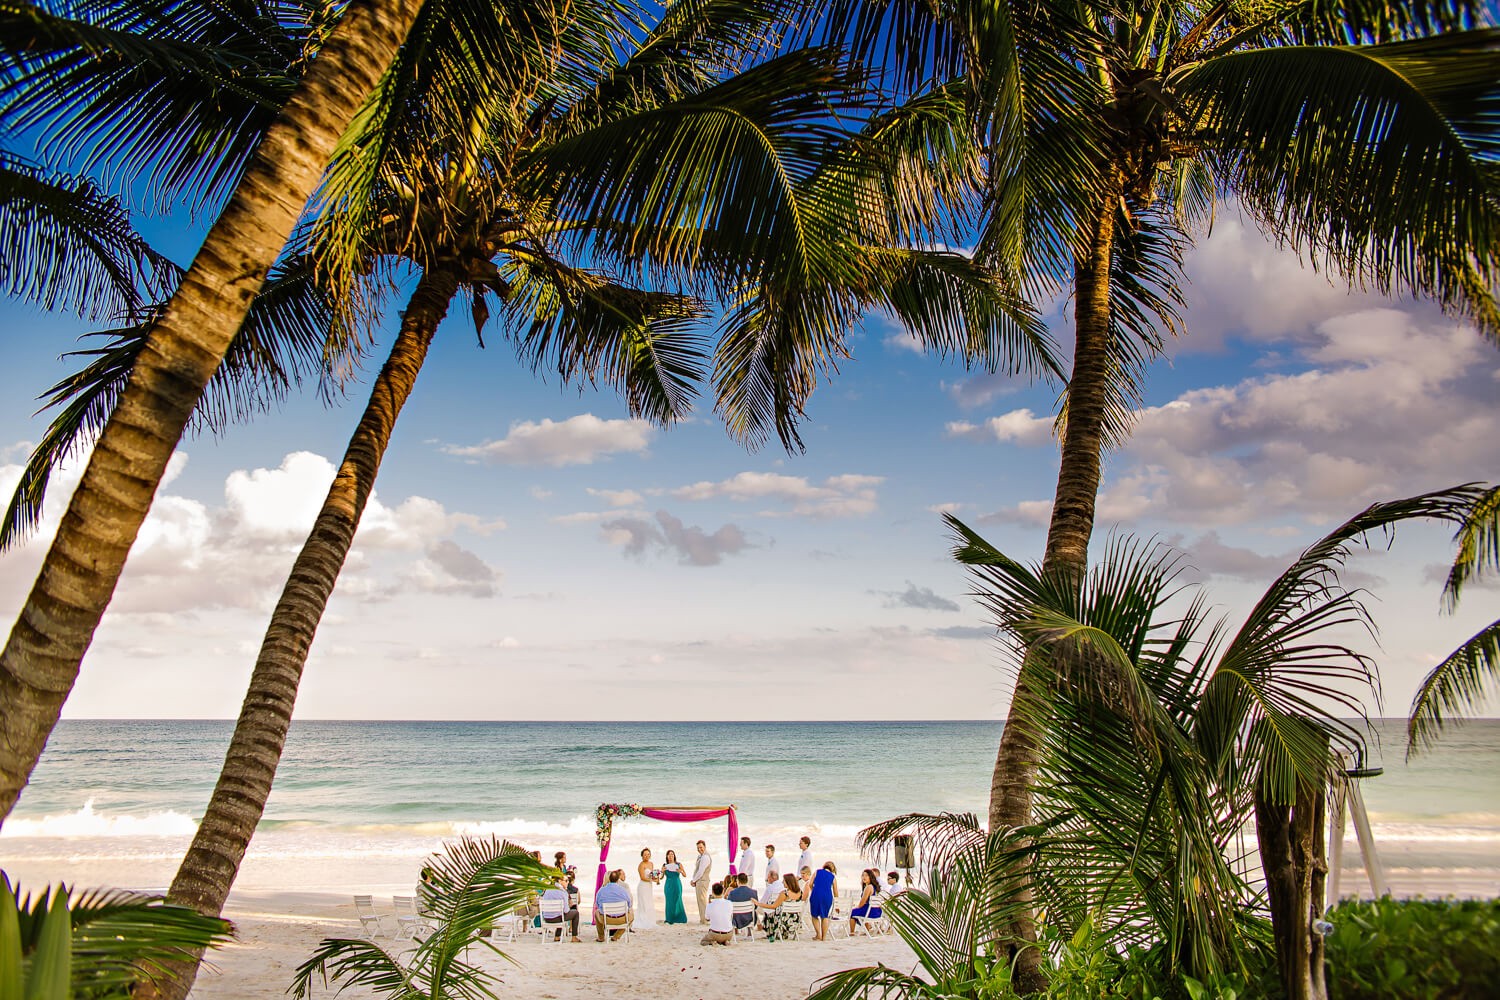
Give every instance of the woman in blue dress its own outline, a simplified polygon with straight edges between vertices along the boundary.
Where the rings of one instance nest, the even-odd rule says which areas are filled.
[[[665,855],[665,862],[663,866],[665,907],[665,924],[687,924],[687,918],[683,902],[682,881],[684,872],[676,857],[675,851],[669,849]]]
[[[849,933],[852,937],[856,930],[856,917],[871,920],[878,919],[883,913],[877,902],[876,895],[879,890],[880,878],[878,871],[869,868],[861,872],[861,893],[859,901],[851,911],[849,923]]]
[[[835,863],[829,861],[813,875],[809,897],[809,910],[815,934],[814,940],[826,940],[829,927],[829,918],[837,891]]]

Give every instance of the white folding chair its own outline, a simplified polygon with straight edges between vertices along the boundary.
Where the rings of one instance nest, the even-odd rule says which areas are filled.
[[[374,908],[372,895],[361,895],[355,894],[354,899],[362,934],[372,940],[388,935],[381,915]]]
[[[883,922],[885,912],[872,904],[871,908],[873,915],[853,915],[856,932],[861,932],[865,935],[873,937],[884,933]]]
[[[751,916],[751,920],[742,926],[736,920],[733,932],[737,935],[743,931],[747,937],[753,940],[755,924],[754,916],[756,909],[756,900],[740,900],[731,903],[733,913],[736,918],[747,915]]]
[[[780,913],[792,915],[795,919],[793,923],[797,930],[792,933],[794,938],[800,936],[800,930],[803,924],[803,916],[805,909],[805,902],[801,900],[789,900],[784,902],[779,909]]]
[[[415,896],[392,896],[397,925],[396,938],[407,937],[417,941],[432,929],[428,921],[417,912]]]
[[[552,900],[544,897],[539,901],[540,913],[540,922],[537,930],[544,940],[561,942],[567,929],[567,912],[569,908],[566,896]]]
[[[529,917],[524,906],[518,906],[498,919],[492,928],[492,937],[498,939],[503,935],[506,942],[513,943],[529,924]]]
[[[601,915],[605,922],[605,942],[612,942],[626,941],[629,937],[629,931],[628,924],[610,925],[609,918],[628,918],[629,912],[629,904],[623,901],[608,901],[600,904]]]

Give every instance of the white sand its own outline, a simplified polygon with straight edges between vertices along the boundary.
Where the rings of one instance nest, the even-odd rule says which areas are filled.
[[[753,995],[764,1000],[802,998],[819,977],[847,968],[883,963],[909,971],[915,963],[910,950],[897,936],[839,938],[822,943],[810,939],[771,943],[760,937],[728,946],[701,947],[702,926],[695,922],[686,926],[658,927],[638,932],[619,943],[597,943],[591,926],[581,926],[582,943],[544,941],[534,934],[501,946],[517,964],[511,965],[480,948],[470,952],[473,961],[499,973],[504,981],[498,995],[563,1000],[605,997],[651,997],[672,1000]],[[236,894],[226,914],[237,924],[238,940],[211,956],[212,967],[201,972],[192,996],[195,1000],[282,999],[297,967],[324,936],[357,936],[359,928],[351,899],[318,894]],[[364,997],[373,994],[350,990],[343,996]],[[316,996],[333,996],[319,984]],[[381,908],[390,913],[389,899]]]

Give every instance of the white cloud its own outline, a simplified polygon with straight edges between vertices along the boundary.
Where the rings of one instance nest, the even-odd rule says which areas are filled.
[[[1491,478],[1500,463],[1500,412],[1493,407],[1492,375],[1500,361],[1471,329],[1384,307],[1330,318],[1319,323],[1301,354],[1316,367],[1298,373],[1261,376],[1226,385],[1190,390],[1165,404],[1141,410],[1134,432],[1100,494],[1099,521],[1132,525],[1146,518],[1186,525],[1219,526],[1293,516],[1314,524],[1345,517],[1366,504],[1475,479]],[[971,428],[970,436],[1037,443],[1036,422],[1020,410],[1001,418],[1007,429]],[[1039,523],[1045,501],[1027,501],[991,518]]]
[[[942,382],[941,387],[959,407],[966,410],[986,406],[1000,397],[1014,393],[1027,384],[1025,379],[1003,372],[978,374],[952,383]]]
[[[236,470],[226,477],[222,504],[214,505],[166,491],[159,493],[138,535],[110,608],[111,615],[185,614],[208,609],[268,609],[274,602],[326,496],[335,468],[326,458],[307,452],[293,452],[275,469]],[[413,496],[391,509],[372,493],[339,584],[339,592],[379,598],[404,590],[485,595],[493,592],[498,575],[448,539],[458,527],[486,532],[498,526],[466,514],[450,513],[438,501]],[[0,605],[17,606],[24,597],[19,580],[30,584],[82,469],[76,466],[60,470],[49,493],[40,532],[24,546],[1,557]],[[17,466],[0,467],[0,489],[12,489],[21,471]],[[168,468],[180,470],[188,459],[180,452]],[[399,565],[385,569],[374,564],[394,557]]]
[[[632,490],[611,490],[587,488],[589,494],[604,499],[611,507],[628,507],[640,504],[644,498],[639,492]]]
[[[671,495],[682,500],[701,501],[724,498],[740,501],[775,501],[790,505],[792,514],[816,517],[844,517],[868,514],[877,508],[876,487],[884,481],[882,477],[848,474],[829,477],[820,485],[813,485],[805,478],[774,473],[742,472],[730,478],[716,482],[703,481],[669,491]]]
[[[513,424],[505,438],[470,446],[448,445],[442,450],[453,455],[491,463],[559,466],[589,464],[613,453],[640,453],[646,450],[655,431],[650,422],[635,419],[605,420],[590,414],[582,414],[562,421],[544,419],[540,422],[522,421]]]
[[[1021,408],[989,419],[977,425],[967,421],[950,422],[946,428],[948,436],[979,441],[995,441],[1025,445],[1040,445],[1052,441],[1054,421],[1051,417],[1038,417],[1028,408]]]
[[[909,352],[919,355],[925,354],[924,348],[920,341],[911,333],[904,331],[886,336],[882,341],[887,348],[897,351]]]

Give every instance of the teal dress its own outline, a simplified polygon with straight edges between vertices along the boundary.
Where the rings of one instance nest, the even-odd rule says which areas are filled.
[[[687,924],[687,917],[683,902],[682,875],[681,867],[674,862],[664,869],[665,880],[664,887],[665,909],[665,924]]]

